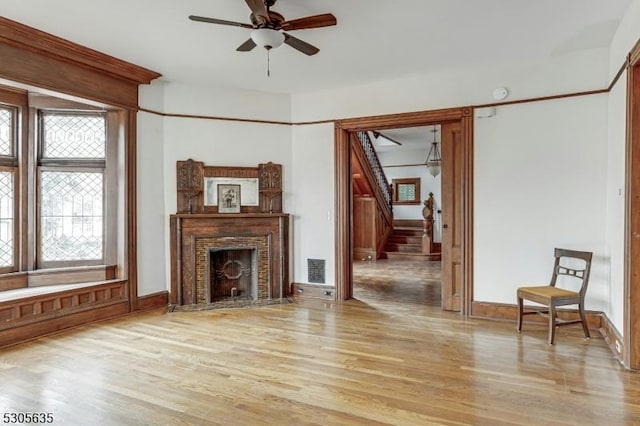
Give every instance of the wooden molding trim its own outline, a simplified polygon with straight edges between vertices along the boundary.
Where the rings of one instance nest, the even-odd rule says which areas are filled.
[[[474,301],[471,305],[471,317],[496,320],[506,320],[515,322],[517,319],[517,306],[514,304],[510,304],[487,302],[480,302]],[[590,329],[599,330],[602,328],[602,312],[594,311],[586,311],[587,322]],[[576,309],[557,309],[558,317],[562,319],[575,319],[580,318]],[[539,316],[535,315],[526,317],[524,325],[526,328],[526,322],[535,322],[547,324],[547,320]],[[531,310],[543,307],[525,306],[526,309]]]
[[[89,68],[108,74],[121,80],[125,80],[137,84],[149,84],[152,80],[161,76],[161,74],[116,58],[58,37],[53,35],[0,16],[0,42],[32,51],[41,55]]]
[[[126,281],[112,281],[100,284],[76,287],[70,289],[43,293],[26,297],[9,299],[0,303],[0,347],[26,340],[55,331],[59,329],[83,324],[83,320],[91,322],[102,317],[97,313],[103,308],[108,308],[115,305],[126,307],[124,311],[118,307],[115,312],[108,310],[110,316],[124,314],[129,312],[128,303],[126,299]],[[88,315],[77,315],[88,311]]]
[[[341,301],[352,298],[352,266],[353,250],[351,234],[352,188],[351,152],[350,133],[356,131],[362,131],[374,128],[383,130],[387,128],[419,126],[447,122],[460,122],[461,126],[464,155],[463,174],[464,183],[462,213],[465,230],[463,235],[462,294],[463,301],[461,307],[462,314],[467,316],[472,297],[472,253],[473,247],[472,216],[472,196],[473,182],[473,132],[473,110],[469,108],[453,108],[438,110],[386,115],[344,120],[335,123],[335,221],[336,231],[335,250],[336,272],[336,300]]]
[[[14,272],[0,275],[0,291],[14,290],[22,288],[26,288],[28,285],[28,272]]]
[[[623,360],[626,367],[636,370],[640,369],[640,305],[640,263],[636,260],[640,258],[640,41],[629,54],[629,66],[627,74],[627,95],[625,163],[625,180],[626,184],[625,203],[624,256],[624,294],[625,306]]]
[[[295,298],[310,298],[328,300],[332,301],[336,300],[336,290],[335,286],[313,284],[297,283],[291,283],[292,295]]]
[[[44,321],[28,324],[5,330],[0,332],[0,348],[24,342],[48,335],[71,328],[122,316],[129,313],[129,303],[125,301],[109,305],[98,307],[57,317]]]
[[[628,68],[630,63],[633,63],[640,58],[640,40],[638,40],[634,48],[627,59],[622,63],[617,73],[606,88],[587,91],[575,92],[538,97],[527,98],[518,100],[492,103],[478,104],[465,107],[470,109],[511,105],[567,98],[602,94],[610,92],[617,83],[623,72]],[[141,111],[166,117],[187,118],[226,121],[247,122],[251,123],[298,126],[325,124],[340,122],[349,122],[353,120],[360,120],[360,117],[337,118],[294,122],[278,121],[216,116],[199,115],[172,113],[167,113],[145,108],[140,108]],[[382,167],[398,167],[421,166],[424,164],[408,164],[404,165],[390,165]]]
[[[125,158],[125,183],[126,187],[125,200],[125,207],[126,215],[125,219],[126,263],[129,293],[130,310],[133,311],[137,310],[138,297],[137,296],[138,285],[137,264],[137,228],[137,129],[137,113],[133,110],[127,110],[125,128],[126,135]]]
[[[617,328],[613,325],[608,317],[605,313],[601,313],[601,327],[599,331],[609,346],[609,347],[612,352],[620,362],[624,365],[624,341]]]
[[[165,290],[160,292],[138,297],[137,310],[141,311],[164,307],[167,307],[169,303],[169,292]]]
[[[168,113],[158,111],[146,108],[140,108],[139,111],[157,115],[164,117],[179,118],[183,118],[200,119],[222,121],[240,122],[264,124],[283,125],[290,126],[294,123],[289,122],[270,120],[252,119],[232,117],[217,116],[199,115],[190,114]],[[333,122],[332,120],[326,122]]]

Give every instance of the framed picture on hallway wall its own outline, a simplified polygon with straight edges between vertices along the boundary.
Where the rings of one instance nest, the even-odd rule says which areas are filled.
[[[218,213],[240,213],[241,197],[241,186],[238,184],[218,184],[217,189]]]

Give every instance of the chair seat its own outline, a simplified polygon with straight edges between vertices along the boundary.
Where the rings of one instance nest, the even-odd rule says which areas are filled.
[[[572,291],[552,286],[534,286],[530,287],[522,287],[518,288],[518,294],[527,294],[550,299],[557,298],[564,298],[579,297],[579,293]]]

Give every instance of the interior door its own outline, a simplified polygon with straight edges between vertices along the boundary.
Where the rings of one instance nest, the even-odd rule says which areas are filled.
[[[456,311],[461,311],[463,281],[462,255],[463,251],[463,211],[462,207],[463,193],[463,148],[460,122],[442,124],[441,154],[442,160],[442,254],[441,262],[442,272],[442,309]]]

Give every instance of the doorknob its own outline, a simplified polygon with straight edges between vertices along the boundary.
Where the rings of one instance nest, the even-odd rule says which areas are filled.
[[[443,227],[444,229],[448,229],[448,224],[444,224]]]

